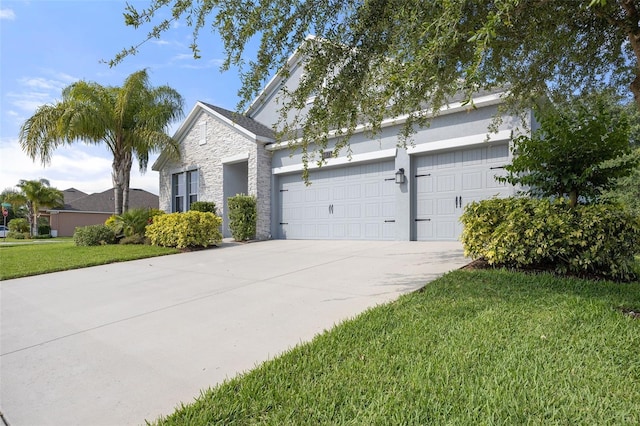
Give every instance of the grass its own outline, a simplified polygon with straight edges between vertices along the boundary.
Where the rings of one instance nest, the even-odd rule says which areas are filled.
[[[144,245],[110,245],[90,247],[76,247],[71,239],[37,240],[32,243],[27,243],[22,240],[14,244],[0,245],[0,280],[36,275],[47,273],[144,258],[176,253],[180,252],[175,249]]]
[[[157,420],[157,425],[254,424],[291,425],[339,424],[360,425],[414,424],[483,425],[513,424],[640,425],[640,320],[622,312],[620,308],[640,310],[640,282],[622,284],[490,270],[477,271],[455,271],[431,283],[421,291],[404,296],[395,302],[373,309],[318,336],[310,343],[301,345],[247,373],[206,391],[192,404],[183,406],[170,416]]]

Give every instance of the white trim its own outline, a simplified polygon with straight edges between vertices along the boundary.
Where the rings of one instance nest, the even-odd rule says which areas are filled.
[[[317,163],[309,164],[307,169],[313,169],[333,167],[355,164],[377,160],[395,158],[397,153],[397,148],[389,149],[354,155],[328,159],[321,167]],[[305,169],[303,164],[293,164],[295,165],[284,166],[272,168],[272,174],[277,175],[288,173],[301,171]]]
[[[250,156],[250,152],[244,152],[246,153],[242,153],[232,156],[226,157],[221,159],[221,163],[224,164],[232,164],[242,162],[248,160]]]
[[[489,142],[496,142],[507,141],[511,139],[512,134],[511,130],[503,130],[496,133],[486,133],[456,138],[442,140],[424,143],[414,146],[408,147],[407,152],[409,155],[455,148],[477,145]]]
[[[428,117],[440,116],[465,111],[471,107],[467,104],[463,104],[463,102],[455,102],[449,105],[444,106],[439,110],[438,114],[429,113],[422,111]],[[502,98],[503,92],[488,95],[472,100],[472,104],[476,107],[483,107],[490,106],[502,103]],[[279,142],[268,145],[265,149],[272,151],[289,148],[301,144],[301,139]],[[379,127],[384,128],[405,123],[409,116],[408,114],[402,116],[384,119]],[[355,128],[353,133],[361,133],[369,129],[370,125],[359,125]],[[342,132],[330,131],[327,135],[331,138],[344,133],[344,129]]]
[[[270,97],[280,86],[280,84],[283,79],[282,70],[286,68],[290,71],[294,69],[300,56],[301,45],[289,56],[283,68],[276,73],[264,87],[244,112],[245,116],[252,117],[255,112],[264,106],[264,101]],[[303,44],[311,40],[315,40],[316,36],[310,34],[305,37]]]

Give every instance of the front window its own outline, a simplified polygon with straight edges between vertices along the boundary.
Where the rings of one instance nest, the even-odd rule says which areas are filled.
[[[191,203],[198,201],[198,170],[190,171],[178,173],[172,175],[172,212],[183,212],[189,210]]]

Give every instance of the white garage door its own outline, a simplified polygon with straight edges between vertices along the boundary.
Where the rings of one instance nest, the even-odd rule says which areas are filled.
[[[506,173],[502,167],[510,162],[508,144],[502,144],[431,154],[415,158],[415,172],[413,177],[415,184],[415,234],[417,240],[457,240],[462,232],[462,226],[459,219],[466,204],[495,196],[501,197],[513,195],[514,191],[511,185],[498,183],[494,177]]]
[[[314,171],[310,173],[311,185],[307,186],[302,182],[300,173],[280,176],[279,181],[280,206],[279,237],[287,239],[359,239],[374,240],[395,239],[395,204],[394,161],[382,162]]]

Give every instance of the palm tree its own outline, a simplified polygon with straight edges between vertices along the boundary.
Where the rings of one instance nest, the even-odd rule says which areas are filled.
[[[17,187],[21,189],[23,197],[26,202],[27,213],[32,235],[37,235],[37,219],[38,213],[41,208],[54,207],[61,207],[64,203],[64,197],[62,191],[55,188],[50,187],[50,182],[46,179],[40,179],[38,180],[20,180]]]
[[[62,93],[62,100],[54,104],[43,105],[22,125],[19,138],[22,149],[34,160],[39,157],[44,165],[49,164],[53,150],[60,146],[80,141],[89,144],[105,144],[113,155],[112,174],[115,204],[114,213],[119,214],[128,210],[130,174],[134,156],[138,161],[140,172],[146,172],[150,153],[166,149],[175,156],[179,155],[177,144],[166,132],[169,124],[183,116],[183,99],[180,94],[168,86],[150,87],[146,69],[130,74],[121,87],[105,87],[93,82],[79,81],[65,88]]]

